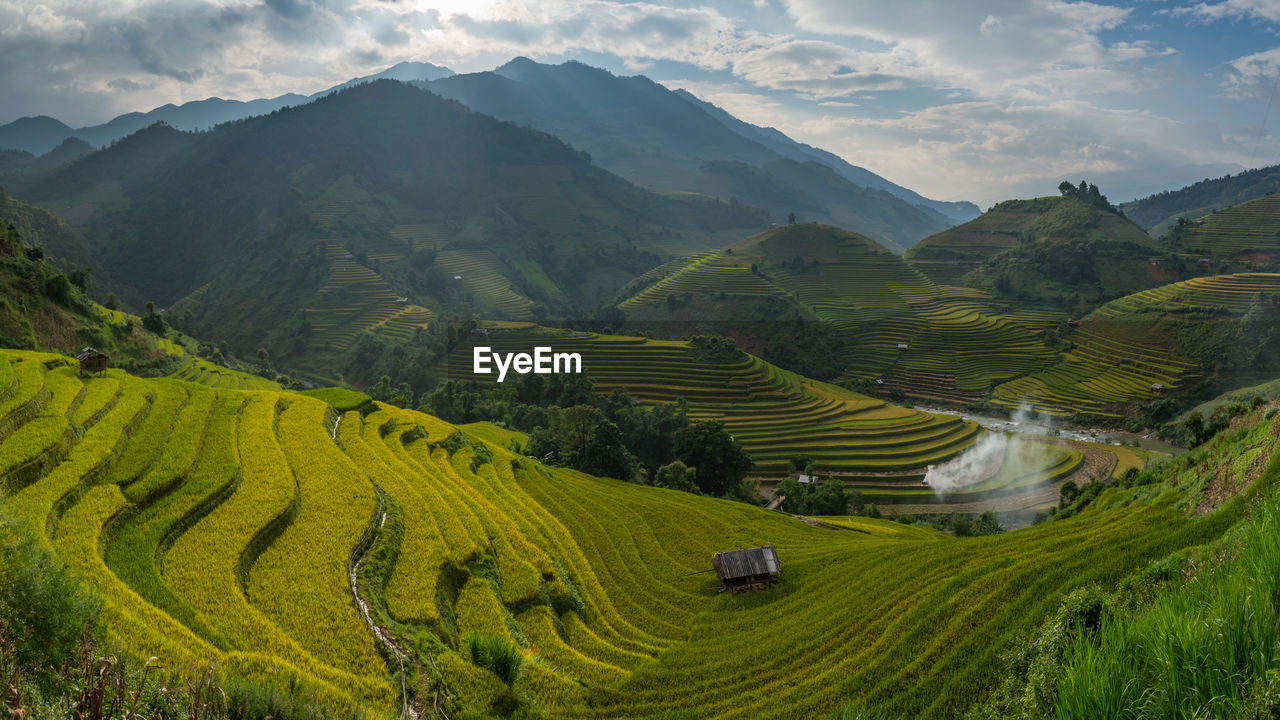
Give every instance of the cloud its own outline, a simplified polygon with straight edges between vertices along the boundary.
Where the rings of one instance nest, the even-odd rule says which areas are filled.
[[[958,88],[991,98],[1024,89],[1043,95],[1080,93],[1082,87],[1072,79],[1076,71],[1087,70],[1092,81],[1103,83],[1093,91],[1122,91],[1136,86],[1129,70],[1116,64],[1161,53],[1165,50],[1148,43],[1109,44],[1100,39],[1100,33],[1120,27],[1133,10],[1094,2],[1060,2],[1056,0],[993,0],[979,4],[941,0],[919,0],[907,13],[898,5],[877,0],[787,0],[788,11],[798,27],[812,32],[871,40],[888,48],[876,54],[895,68],[895,75],[910,77],[918,83],[936,87]]]
[[[1280,3],[1275,0],[1226,0],[1225,2],[1213,3],[1203,2],[1187,7],[1173,9],[1173,13],[1181,15],[1190,15],[1206,22],[1227,19],[1257,19],[1275,23],[1280,21]]]
[[[796,138],[825,148],[855,163],[930,196],[949,199],[967,196],[985,206],[1001,199],[1053,193],[1059,180],[1145,170],[1156,185],[1163,168],[1230,163],[1249,166],[1256,137],[1237,136],[1228,128],[1180,121],[1145,110],[1106,109],[1081,100],[1065,100],[1025,106],[990,100],[975,100],[927,108],[883,118],[854,117],[829,114],[789,123]],[[964,187],[956,184],[956,174],[964,175]]]

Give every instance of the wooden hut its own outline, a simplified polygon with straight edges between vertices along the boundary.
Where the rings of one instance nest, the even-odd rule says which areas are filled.
[[[750,592],[764,589],[779,579],[780,565],[774,545],[715,553],[711,562],[725,590],[733,593]]]
[[[91,347],[85,347],[76,357],[82,374],[90,375],[103,372],[109,367],[109,356],[106,354]]]

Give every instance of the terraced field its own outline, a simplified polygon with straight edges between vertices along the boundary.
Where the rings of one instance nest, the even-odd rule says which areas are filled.
[[[170,375],[173,379],[182,380],[212,387],[249,390],[278,390],[282,387],[276,382],[259,376],[230,369],[193,356],[188,356],[183,365],[176,371]]]
[[[496,352],[525,352],[538,345],[551,346],[555,352],[578,352],[599,393],[619,390],[641,402],[672,402],[682,398],[689,402],[691,418],[720,420],[755,460],[753,474],[767,490],[786,475],[790,459],[798,454],[809,455],[820,473],[837,476],[876,503],[951,506],[1010,498],[1005,509],[1035,507],[1047,501],[1029,490],[1048,490],[1069,476],[1084,483],[1089,477],[1080,448],[1050,448],[1012,463],[996,462],[976,483],[941,496],[920,483],[929,467],[949,460],[968,449],[986,433],[975,422],[952,416],[899,407],[830,384],[812,381],[746,354],[738,361],[717,363],[699,359],[686,342],[558,331],[527,326],[503,331],[495,328],[480,342]],[[456,377],[485,381],[493,379],[470,375],[470,347],[459,347],[451,365]]]
[[[491,252],[482,250],[443,250],[437,256],[436,265],[445,271],[450,281],[460,284],[473,296],[477,307],[482,312],[495,313],[507,319],[524,320],[531,318],[532,301],[514,291],[505,277],[494,268],[500,267],[500,262]]]
[[[1180,244],[1185,250],[1224,255],[1235,255],[1243,253],[1263,253],[1268,254],[1280,252],[1280,194],[1274,194],[1211,213],[1191,222],[1180,239]]]
[[[421,250],[439,250],[447,241],[447,231],[444,226],[436,224],[403,224],[392,227],[389,233],[393,239],[405,244],[410,252]]]
[[[915,471],[953,456],[972,444],[978,431],[977,425],[955,417],[905,409],[828,384],[811,381],[744,353],[739,360],[723,363],[700,361],[686,342],[556,331],[544,328],[518,329],[506,333],[495,329],[480,343],[497,352],[526,352],[538,342],[560,352],[579,352],[584,370],[591,376],[599,393],[621,391],[642,402],[673,402],[683,397],[690,405],[691,418],[721,420],[756,461],[756,473],[771,477],[782,476],[793,454],[809,454],[824,471],[850,473]],[[451,367],[459,378],[486,380],[492,377],[470,375],[470,346],[457,348]]]
[[[351,255],[335,243],[327,243],[326,252],[334,265],[328,281],[317,293],[304,311],[310,322],[312,331],[311,342],[313,346],[339,350],[348,348],[360,334],[369,331],[380,332],[398,338],[410,337],[419,327],[424,328],[434,315],[428,308],[397,302],[397,295],[376,272],[355,262]]]
[[[715,299],[770,296],[785,297],[851,340],[844,379],[860,380],[880,390],[900,389],[905,396],[929,401],[966,405],[982,401],[996,384],[1052,365],[1055,355],[1036,335],[1034,313],[1012,319],[992,310],[988,294],[976,289],[935,283],[920,271],[865,237],[825,226],[799,225],[768,231],[732,247],[732,252],[714,251],[661,266],[636,283],[650,283],[619,306],[630,314],[647,320],[664,309],[668,295],[699,294]]]
[[[1129,295],[1105,304],[1085,318],[1071,336],[1073,347],[1054,367],[999,385],[992,396],[993,403],[1012,409],[1027,403],[1038,411],[1060,416],[1084,413],[1104,416],[1115,415],[1118,404],[1157,397],[1184,387],[1208,371],[1187,355],[1186,344],[1199,343],[1234,326],[1259,293],[1280,293],[1280,274],[1245,273],[1229,275],[1194,278]]]
[[[859,521],[855,531],[810,526],[754,507],[546,468],[479,439],[488,460],[466,446],[451,454],[438,444],[457,430],[429,416],[388,407],[339,415],[318,400],[290,393],[211,389],[167,379],[141,380],[116,372],[82,381],[59,356],[0,350],[0,438],[5,510],[21,518],[101,595],[109,639],[180,674],[201,671],[212,658],[222,674],[290,686],[337,705],[360,702],[368,717],[398,717],[403,703],[387,659],[354,603],[349,573],[370,546],[394,559],[385,577],[358,574],[357,590],[420,669],[426,695],[415,699],[418,709],[561,718],[669,717],[674,712],[701,718],[831,718],[853,699],[896,717],[957,718],[997,682],[1001,658],[1072,589],[1093,582],[1110,583],[1173,550],[1218,536],[1239,511],[1193,520],[1167,502],[1134,502],[1001,536],[964,540]],[[716,550],[773,543],[782,562],[781,586],[750,596],[723,595],[706,569]],[[510,638],[520,649],[518,671],[509,684],[470,660],[462,633],[473,629]]]

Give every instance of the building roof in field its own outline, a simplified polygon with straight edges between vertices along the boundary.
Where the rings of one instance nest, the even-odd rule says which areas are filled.
[[[76,357],[77,361],[82,361],[86,359],[95,358],[108,358],[106,354],[91,347],[84,347]]]
[[[759,547],[735,550],[716,553],[713,557],[713,564],[719,577],[723,581],[777,573],[781,569],[774,545]]]

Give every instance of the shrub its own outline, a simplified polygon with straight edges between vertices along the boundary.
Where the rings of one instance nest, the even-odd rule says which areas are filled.
[[[516,678],[522,661],[521,649],[512,641],[499,635],[483,634],[473,631],[466,638],[467,648],[473,663],[492,672],[510,686]]]
[[[49,669],[60,666],[74,655],[83,637],[93,629],[98,606],[96,599],[86,593],[64,565],[37,541],[21,522],[6,514],[0,516],[0,594],[0,632],[7,634],[11,649],[11,659],[23,673],[40,683],[50,680]]]

